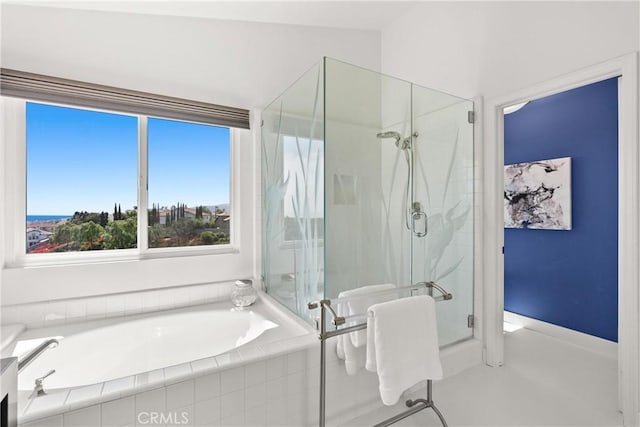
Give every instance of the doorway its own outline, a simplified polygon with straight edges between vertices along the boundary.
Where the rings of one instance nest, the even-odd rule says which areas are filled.
[[[618,124],[619,142],[618,165],[618,254],[618,378],[619,406],[623,413],[624,425],[638,425],[638,205],[638,117],[637,54],[634,53],[564,76],[507,96],[488,100],[486,104],[484,167],[484,204],[486,214],[483,221],[485,235],[484,246],[485,260],[484,277],[486,363],[492,366],[501,366],[504,361],[503,315],[504,311],[504,259],[502,254],[504,243],[502,230],[504,225],[503,204],[504,180],[503,176],[504,154],[504,121],[503,108],[529,100],[534,100],[618,76],[619,117]]]

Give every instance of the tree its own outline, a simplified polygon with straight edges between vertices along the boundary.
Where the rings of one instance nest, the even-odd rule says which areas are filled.
[[[93,222],[92,220],[88,222],[84,223],[80,226],[80,236],[82,241],[88,243],[88,250],[94,249],[94,245],[99,238],[104,232],[104,229],[100,225]]]
[[[58,244],[66,244],[72,241],[73,235],[73,230],[74,225],[69,222],[65,222],[55,228],[52,236],[51,237],[51,242]]]
[[[137,244],[137,213],[129,216],[126,220],[120,220],[112,221],[107,228],[104,236],[103,247],[106,249],[120,249],[135,248]]]

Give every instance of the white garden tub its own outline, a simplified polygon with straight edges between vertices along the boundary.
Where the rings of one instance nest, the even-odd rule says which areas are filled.
[[[20,335],[12,352],[18,357],[49,337],[57,338],[60,343],[57,347],[48,349],[18,375],[18,388],[24,398],[33,388],[35,379],[55,368],[55,373],[45,379],[44,386],[50,396],[29,399],[35,402],[31,405],[24,401],[20,406],[26,408],[21,417],[22,422],[67,411],[83,405],[73,398],[73,390],[97,389],[99,395],[87,400],[86,404],[94,404],[117,397],[134,394],[149,389],[235,365],[240,365],[299,347],[307,346],[316,341],[314,331],[261,293],[255,305],[245,309],[234,308],[229,301],[125,317],[90,321],[78,324],[29,330]],[[55,399],[60,403],[55,407],[39,404]]]

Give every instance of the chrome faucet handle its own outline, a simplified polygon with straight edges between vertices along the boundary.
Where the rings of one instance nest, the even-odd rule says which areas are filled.
[[[55,369],[51,369],[48,373],[43,376],[38,378],[35,380],[36,384],[42,384],[43,380],[49,376],[55,373],[56,371]]]
[[[41,377],[35,379],[35,385],[34,390],[32,395],[39,396],[46,395],[46,393],[43,386],[44,379],[53,374],[56,372],[54,368],[48,372],[48,373]]]

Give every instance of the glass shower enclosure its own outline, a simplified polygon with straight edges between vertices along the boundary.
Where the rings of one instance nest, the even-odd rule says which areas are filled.
[[[368,285],[391,284],[403,289],[421,281],[433,281],[452,294],[454,299],[437,304],[440,344],[447,345],[473,336],[467,320],[473,313],[473,271],[474,259],[473,206],[474,178],[472,101],[450,95],[329,58],[325,58],[302,76],[262,112],[263,278],[267,292],[299,316],[311,321],[316,314],[307,308],[307,302],[338,297],[341,292]]]

